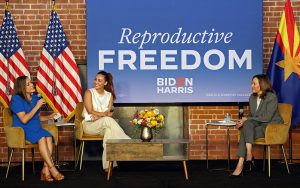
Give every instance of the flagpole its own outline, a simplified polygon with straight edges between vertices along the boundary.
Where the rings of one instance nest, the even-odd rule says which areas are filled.
[[[6,88],[6,92],[5,92],[8,98],[9,98],[10,92],[10,82],[9,71],[10,73],[9,68],[9,64],[7,56],[8,58],[8,47],[6,44],[6,48],[5,53],[6,51],[7,66],[8,71],[7,75]],[[9,1],[10,0],[6,0],[5,11],[5,15],[7,10],[8,11],[10,10]],[[6,32],[6,36],[8,39],[8,35],[7,37],[8,34]],[[8,27],[7,25],[4,27]]]
[[[56,96],[57,94],[56,82],[56,78],[55,74],[56,68],[55,68],[56,63],[54,58],[55,58],[56,55],[55,50],[54,51],[53,49],[53,58],[54,56],[53,61],[54,59],[53,63],[54,70],[53,75],[53,79],[52,92],[53,96]],[[52,11],[56,11],[56,4],[55,0],[52,0]],[[54,40],[53,39],[53,43],[52,43],[54,47],[54,49],[57,49],[56,48],[56,44]],[[52,25],[51,29],[54,29],[54,22],[52,22]],[[53,16],[52,19],[54,19]],[[54,36],[54,33],[53,34]]]
[[[7,60],[7,68],[8,70],[7,75],[6,90],[5,92],[7,96],[8,98],[10,94],[10,85],[9,70],[9,63],[7,58],[6,58]],[[9,1],[10,0],[6,0],[5,7],[5,12],[10,10]],[[8,149],[8,161],[9,161],[9,157],[11,152],[11,148],[9,146]],[[5,48],[6,56],[7,57],[8,57],[8,47],[6,44],[6,50]],[[9,165],[8,164],[8,162],[4,164],[6,165],[5,166]],[[8,34],[6,32],[6,36],[8,39],[8,35],[7,37]]]

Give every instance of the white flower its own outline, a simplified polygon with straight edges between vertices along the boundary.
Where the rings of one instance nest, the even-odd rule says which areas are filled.
[[[133,123],[136,124],[137,124],[137,119],[133,119]]]
[[[159,110],[158,109],[154,109],[153,111],[155,115],[158,115],[159,114]]]
[[[140,124],[141,124],[143,120],[141,119],[139,119],[137,123]]]

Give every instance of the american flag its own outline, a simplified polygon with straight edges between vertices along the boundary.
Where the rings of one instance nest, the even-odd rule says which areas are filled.
[[[14,83],[15,79],[20,76],[26,75],[30,78],[29,68],[24,56],[24,54],[21,48],[21,45],[19,40],[17,34],[11,14],[8,10],[5,10],[5,14],[4,16],[2,25],[0,29],[0,100],[2,104],[6,107],[8,107],[11,96]]]
[[[69,43],[58,16],[56,12],[52,10],[45,41],[40,60],[37,77],[37,90],[47,102],[54,111],[54,112],[58,112],[63,115],[66,121],[68,121],[74,115],[76,106],[77,103],[82,101],[81,86],[78,68],[75,61],[74,57],[71,51]]]

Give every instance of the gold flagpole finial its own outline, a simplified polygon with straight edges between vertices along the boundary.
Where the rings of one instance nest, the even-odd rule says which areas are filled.
[[[11,9],[9,5],[9,0],[6,0],[5,9],[5,10],[9,11]]]
[[[57,6],[56,5],[55,0],[52,0],[52,10],[55,11],[57,10]]]

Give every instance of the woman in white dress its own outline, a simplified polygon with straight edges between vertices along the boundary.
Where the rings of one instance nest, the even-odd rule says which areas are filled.
[[[130,139],[116,121],[111,117],[113,113],[112,106],[113,108],[113,103],[116,98],[114,91],[113,83],[113,79],[111,74],[104,71],[101,71],[96,74],[94,81],[94,88],[89,89],[85,92],[84,97],[84,109],[82,115],[86,119],[83,122],[83,131],[88,134],[93,135],[100,135],[104,136],[103,141],[103,149],[104,147],[102,158],[102,164],[104,169],[107,170],[108,166],[108,162],[106,159],[106,143],[107,139]],[[118,166],[115,162],[113,166]],[[89,121],[86,120],[89,119]]]

